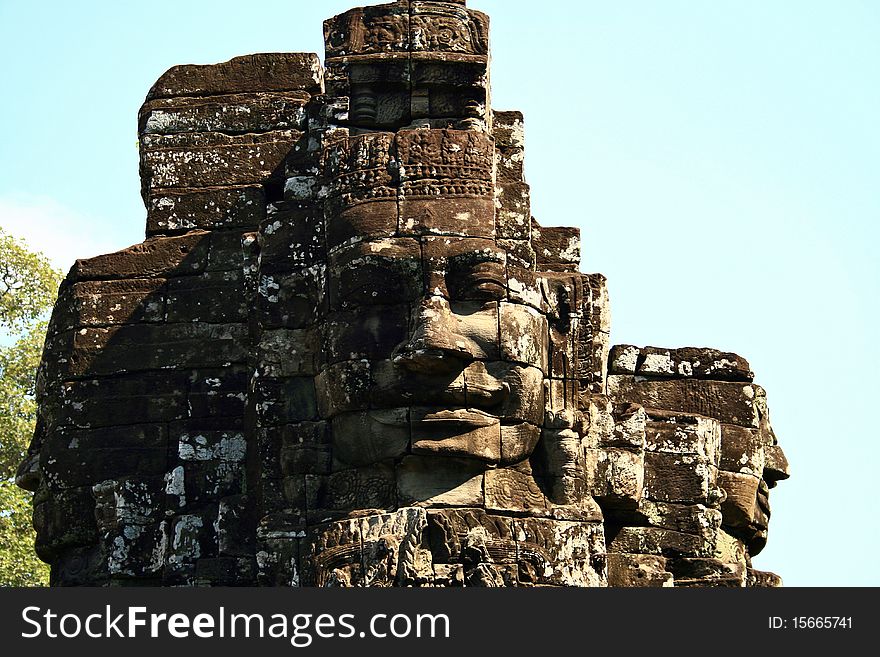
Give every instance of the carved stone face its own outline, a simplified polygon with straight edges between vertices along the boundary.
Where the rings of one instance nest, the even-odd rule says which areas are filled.
[[[323,346],[334,362],[319,377],[319,390],[324,390],[321,414],[332,421],[335,455],[348,465],[357,466],[404,454],[409,446],[412,454],[463,457],[491,464],[509,465],[528,459],[538,441],[545,410],[544,380],[548,365],[548,317],[523,301],[543,299],[534,282],[529,290],[519,283],[519,296],[510,298],[507,253],[488,238],[432,237],[395,238],[357,243],[339,252],[330,267],[331,309],[322,331]],[[364,398],[351,394],[352,388],[334,383],[352,379],[341,372],[356,372],[370,380],[371,393]]]
[[[755,405],[758,416],[758,429],[752,429],[725,425],[722,431],[721,456],[719,481],[728,496],[722,505],[723,523],[732,533],[744,542],[751,556],[758,554],[766,544],[770,515],[769,492],[779,481],[789,478],[788,462],[770,424],[764,390],[755,385],[756,395]]]

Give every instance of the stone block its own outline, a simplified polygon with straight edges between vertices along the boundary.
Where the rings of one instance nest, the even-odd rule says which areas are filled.
[[[655,555],[669,557],[694,557],[711,556],[715,545],[708,544],[699,537],[665,529],[649,527],[622,527],[615,533],[609,532],[608,552]]]
[[[642,497],[645,485],[645,457],[643,453],[618,448],[588,449],[585,452],[584,468],[588,492],[599,500],[603,507],[620,509],[625,508],[634,509]]]
[[[645,347],[641,348],[630,345],[615,345],[610,356],[610,370],[612,374],[633,374],[646,377],[673,378],[690,378],[714,380],[735,381],[750,383],[754,377],[747,360],[736,354],[708,348],[689,347],[674,349],[667,349],[655,347]]]
[[[317,407],[322,419],[330,419],[343,412],[367,410],[370,406],[370,398],[373,391],[373,380],[369,361],[355,361],[344,361],[327,367],[315,377],[314,384],[317,394]]]
[[[407,456],[397,468],[398,499],[401,505],[426,507],[447,506],[480,507],[484,506],[483,474],[484,469],[478,462],[467,460],[444,457],[420,456]]]
[[[607,586],[607,570],[605,541],[602,524],[598,522],[571,522],[534,518],[515,519],[518,537],[517,546],[517,558],[520,583],[534,585],[579,586]]]
[[[148,201],[147,235],[151,236],[193,230],[210,230],[240,228],[249,228],[253,230],[264,220],[266,211],[266,199],[263,185],[249,185],[249,186],[197,189],[181,191],[157,191],[150,194]]]
[[[289,129],[304,130],[306,126],[306,105],[311,98],[310,94],[301,91],[219,95],[213,96],[191,96],[157,99],[144,103],[139,114],[139,130],[141,134],[167,134],[193,132],[256,133]]]
[[[758,478],[762,478],[766,462],[764,441],[758,430],[741,427],[736,425],[724,424],[721,429],[720,469],[736,473],[751,475]]]
[[[317,265],[297,270],[290,274],[264,274],[259,276],[258,291],[256,301],[260,322],[264,328],[281,328],[300,329],[313,325],[326,303],[326,282],[327,274],[325,266]]]
[[[260,226],[259,236],[260,250],[260,272],[264,275],[278,274],[285,275],[326,262],[326,245],[324,221],[320,207],[308,202],[282,202],[269,206],[266,219]]]
[[[524,240],[530,240],[532,228],[530,198],[530,187],[524,182],[500,183],[496,188],[496,212],[495,219],[497,235],[501,239]],[[543,263],[542,254],[537,254],[537,262]]]
[[[501,355],[503,360],[522,364],[539,368],[544,373],[548,372],[549,333],[546,317],[529,307],[504,302],[499,304],[500,338]]]
[[[98,328],[85,328],[55,336],[48,347],[48,352],[67,358],[58,374],[65,379],[80,377],[150,371],[170,368],[219,367],[245,362],[247,355],[247,328],[241,324],[211,324],[193,322],[161,325],[137,324]]]
[[[410,239],[394,239],[359,243],[333,254],[330,261],[331,272],[329,292],[332,306],[344,308],[348,305],[359,306],[372,304],[379,305],[394,305],[414,300],[422,294],[421,250],[417,241]]]
[[[118,426],[121,418],[127,423],[135,424],[171,421],[187,417],[186,396],[186,377],[176,372],[158,372],[146,374],[141,373],[104,379],[90,379],[63,383],[60,388],[60,403],[56,412],[50,410],[49,425],[94,428]]]
[[[486,562],[510,564],[516,563],[517,555],[517,527],[513,517],[487,514],[484,510],[475,508],[450,508],[427,510],[428,540],[435,563],[471,563],[478,559]]]
[[[312,377],[265,378],[257,379],[254,384],[254,402],[258,419],[262,425],[269,426],[317,420],[318,416],[315,387],[317,381]]]
[[[283,173],[284,160],[303,134],[296,130],[280,130],[261,134],[228,135],[220,132],[204,133],[185,133],[166,135],[144,135],[140,143],[142,194],[147,205],[154,190],[165,189],[187,189],[216,186],[241,186],[266,183],[271,180],[280,183]]]
[[[713,505],[721,498],[717,487],[718,472],[716,467],[702,458],[692,455],[645,451],[645,497],[655,501],[666,502]]]
[[[673,587],[673,574],[667,570],[666,559],[660,556],[640,554],[630,554],[615,552],[609,552],[607,556],[608,562],[608,586],[613,587],[633,588],[654,587]]]
[[[312,376],[316,374],[316,355],[319,351],[319,339],[315,331],[308,329],[275,329],[262,332],[256,348],[257,358],[257,370],[261,376],[282,378],[280,377]]]
[[[378,463],[367,466],[337,471],[327,476],[305,475],[308,516],[310,524],[320,522],[325,518],[333,518],[343,516],[353,512],[371,509],[392,509],[396,507],[395,472],[393,466],[388,463]]]
[[[616,401],[627,401],[637,403],[649,408],[696,414],[717,419],[723,423],[733,424],[757,429],[759,420],[754,402],[757,387],[749,383],[687,379],[654,380],[625,375],[613,375],[608,377],[608,394]]]
[[[195,231],[182,236],[172,237],[155,237],[115,253],[77,260],[68,274],[68,282],[74,282],[113,279],[131,279],[158,278],[197,274],[205,269],[207,262],[207,253],[209,232]]]
[[[123,324],[164,322],[166,293],[165,278],[88,281],[62,285],[49,328],[49,335],[55,335],[73,329]]]
[[[485,472],[485,502],[487,510],[533,512],[546,510],[549,506],[544,494],[539,485],[531,475],[513,469],[503,468],[490,469]]]
[[[721,526],[722,520],[722,515],[719,509],[700,504],[683,504],[660,502],[648,499],[641,499],[635,516],[645,525],[701,537],[705,541],[711,543]]]
[[[722,471],[718,475],[718,485],[726,492],[726,497],[721,506],[724,517],[724,525],[732,527],[748,527],[752,522],[756,512],[756,507],[761,480],[753,475]]]
[[[147,101],[162,98],[185,96],[209,96],[213,95],[286,91],[303,91],[314,95],[322,91],[320,62],[317,55],[309,53],[262,53],[237,57],[226,62],[209,65],[183,65],[172,67],[161,76],[149,91]]]
[[[406,340],[409,334],[409,323],[412,309],[406,305],[364,306],[355,310],[335,312],[329,315],[322,325],[321,341],[325,348],[319,352],[319,356],[325,364],[334,364],[342,361],[364,359],[374,361],[392,358],[396,347]]]
[[[721,424],[713,418],[684,413],[666,412],[649,409],[647,413],[647,421],[645,427],[645,449],[650,452],[689,455],[695,455],[713,465],[718,465],[721,451]]]
[[[241,323],[247,321],[249,296],[245,288],[246,280],[242,271],[211,271],[199,276],[178,277],[169,281],[167,289],[165,321],[169,323],[180,322],[203,322],[212,324]]]
[[[98,532],[95,517],[95,500],[90,486],[61,490],[50,493],[44,488],[36,493],[33,503],[33,526],[36,531],[35,548],[38,556],[45,561],[51,561],[71,548],[92,546],[98,543]]]
[[[418,181],[414,183],[405,183],[398,199],[399,215],[397,233],[403,236],[435,235],[492,239],[496,236],[494,216],[495,206],[493,198],[483,193],[488,191],[488,183],[466,183],[455,181],[443,184]]]
[[[538,269],[550,271],[577,271],[580,265],[580,232],[579,228],[563,227],[543,227],[532,221],[532,241],[536,254]]]

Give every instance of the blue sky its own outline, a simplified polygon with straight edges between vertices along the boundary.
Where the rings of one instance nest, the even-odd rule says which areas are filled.
[[[535,216],[545,225],[577,225],[583,230],[583,270],[609,276],[616,343],[713,346],[745,355],[768,392],[774,427],[791,460],[794,476],[774,491],[770,541],[754,565],[780,573],[788,585],[879,585],[880,575],[870,564],[878,542],[878,511],[874,504],[877,459],[878,333],[880,210],[880,4],[866,0],[571,1],[471,0],[469,5],[492,15],[494,108],[519,109],[526,114],[527,166]],[[0,105],[0,226],[26,237],[66,269],[76,258],[114,250],[142,240],[145,216],[137,174],[136,113],[149,87],[164,70],[178,63],[212,63],[250,52],[321,51],[321,20],[356,4],[355,0],[290,1],[154,0],[148,4],[94,1],[29,3],[0,0],[3,101]]]

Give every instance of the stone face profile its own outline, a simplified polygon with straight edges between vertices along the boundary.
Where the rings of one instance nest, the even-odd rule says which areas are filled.
[[[610,346],[610,311],[604,276],[581,274],[578,229],[540,226],[530,214],[521,114],[491,110],[488,83],[488,17],[457,2],[402,1],[348,11],[325,22],[326,62],[308,54],[259,54],[215,65],[173,67],[151,88],[139,116],[142,193],[148,212],[146,241],[122,251],[76,262],[60,290],[38,376],[39,425],[17,483],[33,491],[38,555],[51,564],[53,585],[509,586],[778,586],[779,578],[751,567],[767,538],[768,490],[789,471],[769,423],[766,400],[743,357],[710,349]]]

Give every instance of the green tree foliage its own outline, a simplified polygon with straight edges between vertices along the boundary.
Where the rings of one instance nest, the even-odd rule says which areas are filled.
[[[47,585],[49,568],[36,557],[33,547],[34,533],[31,524],[31,494],[16,487],[14,479],[18,465],[24,457],[33,432],[36,413],[34,394],[34,377],[40,358],[46,327],[46,317],[54,302],[61,276],[42,255],[32,253],[21,243],[0,229],[0,586],[24,586]]]

